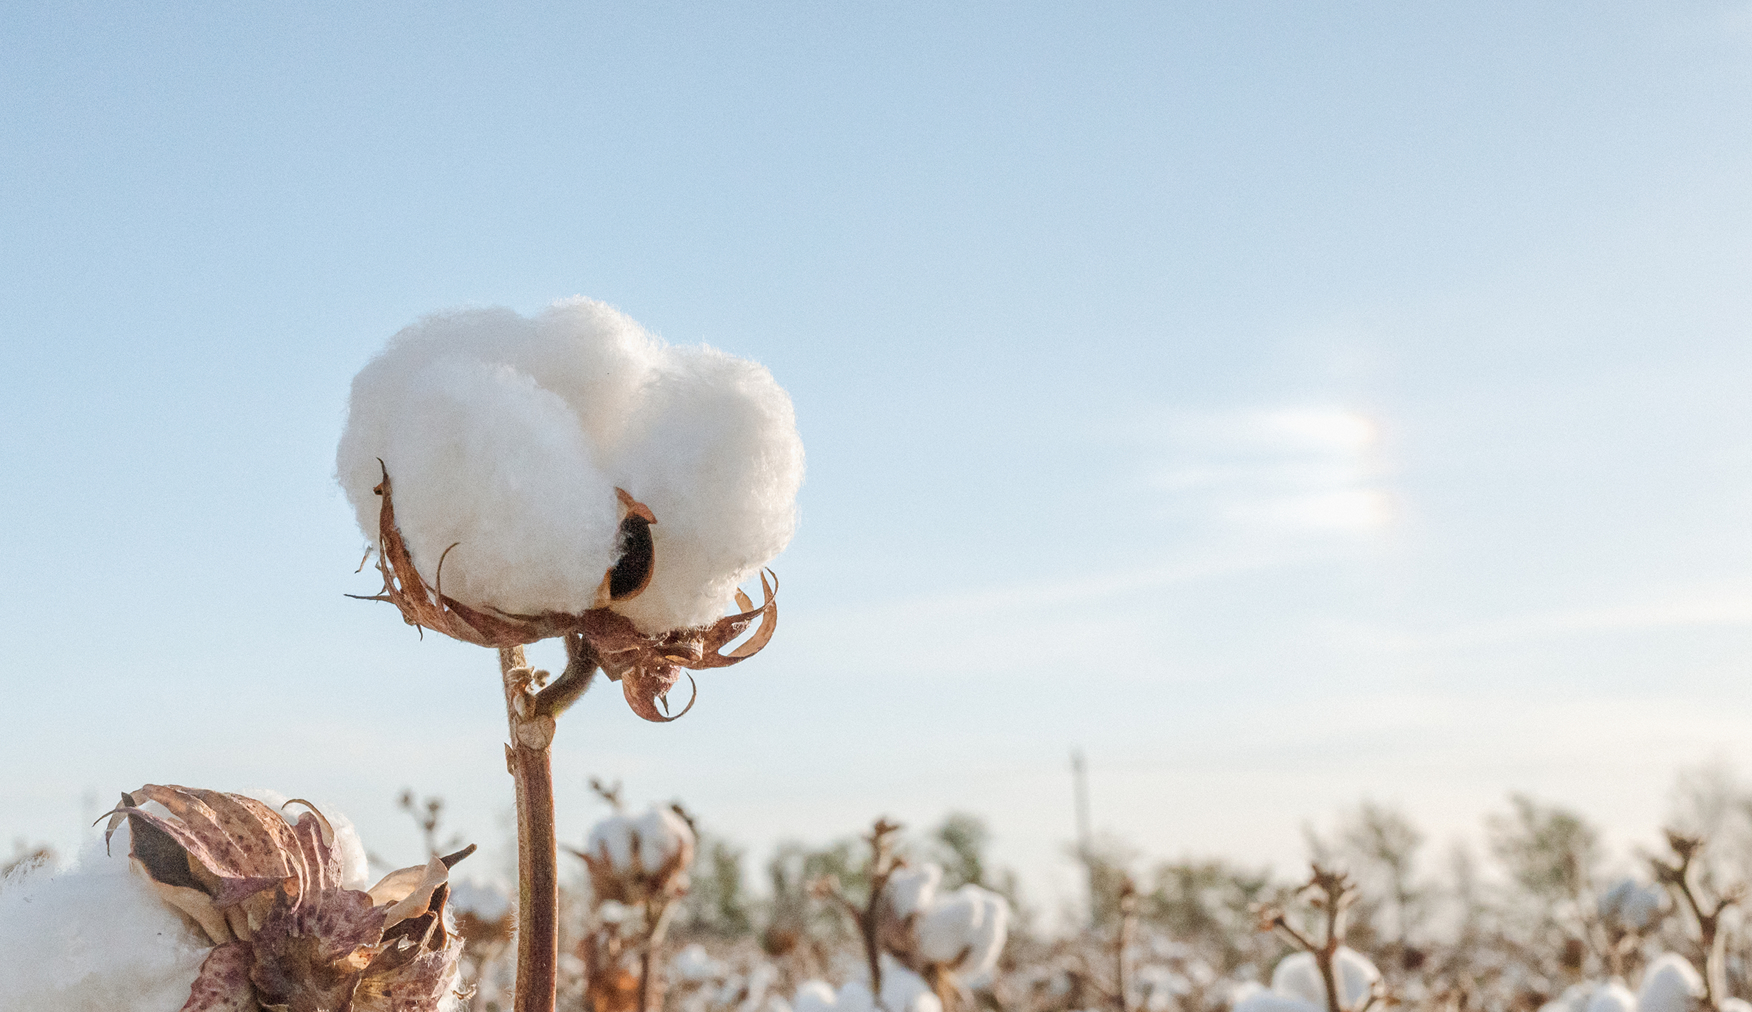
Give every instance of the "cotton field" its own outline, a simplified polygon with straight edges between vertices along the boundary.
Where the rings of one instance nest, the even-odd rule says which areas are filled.
[[[1487,826],[1487,853],[1454,852],[1444,868],[1415,828],[1393,809],[1367,804],[1342,814],[1332,832],[1311,836],[1317,859],[1301,876],[1239,867],[1219,859],[1119,863],[1113,840],[1081,849],[1090,892],[1074,910],[1036,908],[1012,874],[992,866],[984,826],[967,814],[915,829],[880,820],[827,846],[783,845],[757,870],[733,841],[712,835],[682,803],[626,804],[622,787],[594,786],[601,819],[566,852],[555,1007],[600,1012],[1351,1012],[1391,1007],[1518,1012],[1748,1012],[1752,970],[1740,898],[1752,834],[1752,795],[1694,797],[1677,822],[1715,816],[1715,841],[1674,829],[1660,855],[1608,855],[1588,823],[1563,808],[1517,798]],[[105,836],[68,862],[43,853],[17,856],[0,887],[0,1009],[153,1011],[266,1008],[509,1012],[516,992],[516,902],[504,883],[467,872],[471,846],[399,869],[379,870],[344,814],[296,802],[149,785],[124,797]],[[441,798],[418,807],[403,800],[430,842],[445,831]]]

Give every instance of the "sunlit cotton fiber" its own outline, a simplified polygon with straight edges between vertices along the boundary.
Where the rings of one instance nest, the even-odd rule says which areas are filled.
[[[419,571],[435,583],[443,554],[442,591],[466,604],[515,613],[580,612],[595,606],[604,574],[621,556],[619,487],[652,510],[655,569],[644,592],[610,605],[647,634],[707,624],[721,616],[737,587],[786,546],[793,533],[804,462],[790,398],[764,367],[707,347],[670,346],[604,303],[578,298],[558,302],[530,319],[503,308],[463,310],[431,316],[398,333],[355,378],[337,461],[337,474],[370,543],[378,537],[380,458],[392,479],[397,521]]]
[[[1704,981],[1691,963],[1678,954],[1666,953],[1655,959],[1645,971],[1636,1000],[1637,1012],[1690,1012],[1705,995]]]
[[[694,834],[685,821],[670,808],[654,807],[637,817],[615,814],[597,823],[588,836],[587,852],[594,856],[604,854],[617,870],[631,870],[636,866],[645,870],[657,869],[694,844]]]
[[[119,834],[109,856],[100,842],[87,843],[74,866],[63,871],[41,866],[0,885],[0,1012],[178,1012],[211,945],[158,899],[146,882],[129,870],[126,831]]]

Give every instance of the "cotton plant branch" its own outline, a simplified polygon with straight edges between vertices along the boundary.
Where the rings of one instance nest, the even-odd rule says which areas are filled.
[[[847,915],[859,932],[870,979],[870,990],[878,1005],[882,1007],[881,928],[882,903],[889,880],[896,871],[906,865],[894,852],[894,836],[903,828],[880,817],[864,839],[872,848],[868,867],[869,893],[862,907],[846,896],[837,878],[825,876],[814,881],[810,887],[813,894],[828,901]]]
[[[1699,945],[1704,961],[1704,1006],[1713,1012],[1729,997],[1725,961],[1725,933],[1721,929],[1721,919],[1727,909],[1739,903],[1745,896],[1745,885],[1738,884],[1729,887],[1710,899],[1693,873],[1706,842],[1703,837],[1684,834],[1670,829],[1665,834],[1673,855],[1672,859],[1652,858],[1651,862],[1657,881],[1668,887],[1691,916],[1697,927]]]
[[[1313,863],[1310,879],[1294,893],[1321,915],[1322,934],[1318,939],[1293,925],[1283,908],[1272,904],[1258,908],[1260,930],[1274,932],[1297,948],[1312,955],[1319,971],[1326,996],[1328,1012],[1367,1012],[1379,1003],[1392,1003],[1392,999],[1378,980],[1367,995],[1355,1008],[1347,1008],[1342,999],[1335,958],[1345,941],[1347,914],[1358,895],[1350,876],[1342,870],[1329,868]]]

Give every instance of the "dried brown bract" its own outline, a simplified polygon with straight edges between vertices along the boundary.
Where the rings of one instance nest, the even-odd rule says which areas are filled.
[[[366,893],[340,885],[341,863],[328,822],[313,806],[291,825],[268,805],[239,795],[173,786],[148,785],[126,794],[111,815],[105,842],[125,819],[130,831],[130,860],[167,905],[185,915],[214,942],[182,1012],[255,1012],[261,1008],[294,1012],[428,1012],[435,1009],[452,984],[462,944],[445,922],[449,866],[474,849],[391,873]],[[166,814],[144,807],[155,802]]]
[[[577,613],[515,614],[468,606],[442,592],[442,557],[430,587],[417,570],[394,518],[390,479],[385,466],[381,483],[374,488],[382,500],[379,522],[380,539],[377,566],[385,582],[383,592],[362,599],[393,602],[409,624],[483,647],[509,648],[561,636],[580,636],[610,679],[620,681],[628,703],[639,716],[651,721],[669,721],[687,711],[668,716],[658,705],[681,678],[684,670],[728,667],[762,650],[776,629],[776,576],[765,570],[761,575],[764,602],[758,607],[740,589],[735,596],[741,611],[706,626],[651,634],[640,632],[629,619],[603,605]],[[635,595],[648,581],[657,561],[646,557],[628,588],[615,588],[616,572],[605,573],[602,600],[623,600]],[[656,521],[649,509],[618,488],[628,519],[647,525]],[[759,621],[761,625],[749,639],[726,653],[725,648]]]

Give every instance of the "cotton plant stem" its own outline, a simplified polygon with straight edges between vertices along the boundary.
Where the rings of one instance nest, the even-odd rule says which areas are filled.
[[[531,713],[531,677],[522,646],[499,649],[511,741],[506,748],[508,770],[514,778],[518,836],[518,914],[515,1012],[555,1012],[558,942],[557,848],[550,749],[555,725],[552,715]]]

